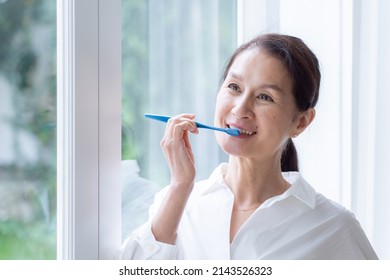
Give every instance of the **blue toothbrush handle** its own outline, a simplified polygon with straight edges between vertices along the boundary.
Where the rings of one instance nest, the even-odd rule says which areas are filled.
[[[143,115],[147,118],[148,118],[156,120],[163,122],[167,122],[171,117],[169,116],[159,115],[146,113],[146,114]],[[215,129],[219,129],[209,126],[196,122],[195,123],[198,128]],[[223,130],[222,128],[221,130]]]
[[[214,127],[206,125],[196,122],[194,123],[196,124],[198,128],[202,128],[214,130],[225,132],[226,132],[226,130],[222,128]]]
[[[159,115],[146,113],[145,112],[144,117],[156,120],[163,122],[168,122],[168,121],[171,117],[169,116]]]
[[[205,125],[201,123],[195,122],[195,123],[198,128],[202,128],[220,131],[228,134],[234,136],[238,136],[240,135],[240,131],[238,129],[230,128],[226,128],[228,129],[221,128]],[[144,117],[156,120],[163,122],[167,122],[171,117],[169,116],[159,115],[146,113],[145,112]]]

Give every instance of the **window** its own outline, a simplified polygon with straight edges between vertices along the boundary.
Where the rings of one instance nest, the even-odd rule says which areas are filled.
[[[322,70],[322,84],[316,119],[312,126],[296,140],[301,170],[304,175],[315,188],[330,198],[343,204],[355,213],[380,257],[389,258],[389,252],[385,236],[388,228],[381,219],[381,213],[388,211],[384,198],[389,196],[384,184],[387,165],[384,160],[389,150],[384,144],[390,135],[383,127],[387,114],[385,109],[388,99],[384,93],[388,88],[388,84],[383,76],[388,60],[386,49],[390,40],[384,31],[389,23],[386,13],[388,4],[383,1],[376,2],[364,1],[331,1],[315,2],[307,0],[281,0],[277,1],[237,0],[235,4],[236,21],[231,30],[235,30],[238,43],[248,40],[256,34],[264,32],[280,32],[300,37],[312,48],[319,58]],[[203,93],[213,91],[210,87],[207,91],[184,87],[189,84],[183,71],[190,65],[192,71],[203,62],[184,59],[180,56],[184,54],[182,47],[191,32],[186,24],[174,25],[176,12],[183,8],[179,1],[168,1],[162,5],[149,0],[148,26],[150,59],[146,71],[148,89],[140,89],[147,103],[140,103],[132,93],[140,91],[123,88],[123,96],[129,95],[137,106],[137,115],[142,116],[146,109],[153,113],[175,114],[185,111],[198,113],[199,119],[213,119],[207,112],[213,112],[213,105],[204,114],[197,105],[206,106],[210,105],[202,99]],[[135,157],[139,159],[143,176],[157,182],[167,183],[164,160],[161,155],[158,143],[163,133],[164,125],[141,120],[140,129],[134,129],[132,134],[142,146],[134,149],[141,153]],[[207,151],[208,158],[217,160],[205,163],[199,162],[200,178],[208,175],[212,167],[224,158],[213,148]],[[191,1],[185,4],[187,8],[186,20],[191,20],[196,13],[203,16],[204,12],[200,7],[201,1]],[[198,139],[201,148],[212,146],[213,139]],[[221,40],[221,44],[228,46],[227,57],[233,46]],[[165,22],[159,11],[168,17],[171,22]],[[215,68],[210,68],[210,75],[220,72]],[[154,31],[152,21],[157,21],[158,30]],[[200,41],[196,40],[191,46],[198,46]],[[196,78],[197,83],[205,81],[201,78]],[[131,132],[131,125],[123,129]],[[203,151],[195,149],[197,154],[201,155]],[[147,154],[153,158],[141,158]],[[179,51],[173,52],[175,47],[179,47]],[[124,105],[123,117],[127,113]],[[219,26],[217,22],[208,25]],[[142,133],[150,135],[142,138]],[[215,53],[225,54],[221,50]],[[194,57],[200,53],[194,51]],[[186,100],[195,96],[195,100]],[[128,155],[122,154],[125,159]],[[168,2],[175,6],[169,6]]]
[[[342,203],[356,213],[380,257],[390,259],[388,241],[389,225],[383,218],[389,210],[386,199],[389,193],[386,183],[389,134],[386,127],[389,84],[385,76],[389,62],[388,52],[389,40],[386,32],[389,21],[386,13],[389,9],[387,1],[326,1],[322,3],[305,0],[174,1],[58,0],[59,24],[59,81],[57,129],[58,147],[58,213],[59,258],[110,258],[120,242],[121,194],[121,166],[126,175],[129,169],[136,173],[138,164],[143,183],[154,182],[159,186],[142,195],[148,195],[168,183],[169,177],[159,144],[165,125],[142,118],[145,112],[175,115],[184,111],[197,112],[199,120],[206,122],[212,120],[213,105],[222,67],[235,45],[249,39],[256,33],[274,31],[300,36],[315,51],[321,62],[323,80],[316,122],[296,141],[303,174],[317,189],[329,197]],[[195,137],[200,145],[194,149],[198,155],[207,154],[210,161],[202,161],[203,156],[197,156],[198,179],[204,178],[217,163],[225,159],[214,144],[214,134],[205,132]],[[124,205],[130,228],[136,226],[142,218],[130,208]],[[132,200],[124,189],[122,202]],[[128,184],[129,177],[123,176],[124,187]]]
[[[54,1],[17,1],[0,1],[0,93],[1,97],[0,108],[0,133],[1,137],[0,154],[0,259],[56,259],[56,6]]]
[[[148,208],[155,192],[169,183],[169,172],[160,147],[160,141],[164,133],[165,125],[144,119],[143,115],[148,112],[169,115],[174,115],[184,112],[192,112],[197,114],[197,119],[209,123],[213,123],[214,105],[223,66],[236,46],[236,0],[223,1],[219,0],[187,1],[170,0],[130,1],[122,1],[122,178],[123,182],[122,205],[122,234],[124,239],[131,230],[147,220]],[[217,166],[222,156],[214,139],[214,132],[204,131],[192,142],[196,160],[198,178],[205,178]]]

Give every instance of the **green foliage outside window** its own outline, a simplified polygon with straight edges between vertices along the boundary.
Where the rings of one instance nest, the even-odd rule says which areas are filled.
[[[0,259],[56,259],[56,78],[56,1],[40,0],[0,0],[0,239]],[[160,87],[159,77],[154,76],[151,83],[150,71],[154,64],[150,60],[155,46],[151,46],[151,28],[157,28],[151,24],[151,12],[155,5],[163,5],[167,12],[158,19],[170,36],[170,26],[174,27],[178,25],[177,18],[187,20],[187,5],[191,2],[192,7],[199,5],[205,13],[210,2],[217,4],[219,12],[218,21],[220,48],[220,61],[224,61],[232,48],[234,21],[234,0],[224,1],[220,0],[185,1],[122,0],[122,94],[122,159],[137,159],[142,170],[148,170],[147,163],[154,159],[148,152],[149,131],[143,130],[142,117],[156,101],[156,95],[151,95],[151,84],[162,94],[167,93],[171,88]],[[212,26],[202,21],[200,33],[207,40],[212,39]],[[182,32],[183,40],[189,45],[194,34],[186,32],[186,25],[182,24]],[[184,65],[187,74],[180,79],[185,86],[193,70],[192,65]],[[185,62],[187,57],[193,60],[191,49],[185,49],[180,56],[180,61]],[[167,55],[168,63],[172,57],[170,44]],[[153,169],[153,174],[160,171]]]
[[[56,259],[56,1],[34,0],[0,1],[0,84],[2,89],[0,93],[0,99],[3,104],[0,108],[0,133],[3,139],[0,152],[0,259]]]

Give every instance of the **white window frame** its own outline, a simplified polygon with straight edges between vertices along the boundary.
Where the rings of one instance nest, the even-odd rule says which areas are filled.
[[[57,0],[57,60],[58,64],[57,71],[58,78],[57,83],[57,108],[58,112],[57,121],[58,128],[57,133],[58,140],[57,161],[58,176],[57,183],[58,238],[57,255],[58,259],[111,259],[120,245],[120,204],[121,118],[121,21],[120,0]]]

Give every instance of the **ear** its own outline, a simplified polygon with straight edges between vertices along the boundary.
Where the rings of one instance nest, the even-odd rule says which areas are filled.
[[[291,135],[290,136],[294,138],[298,136],[300,134],[311,124],[315,117],[316,113],[315,109],[313,108],[309,108],[308,110],[299,113],[294,123],[294,128]]]

